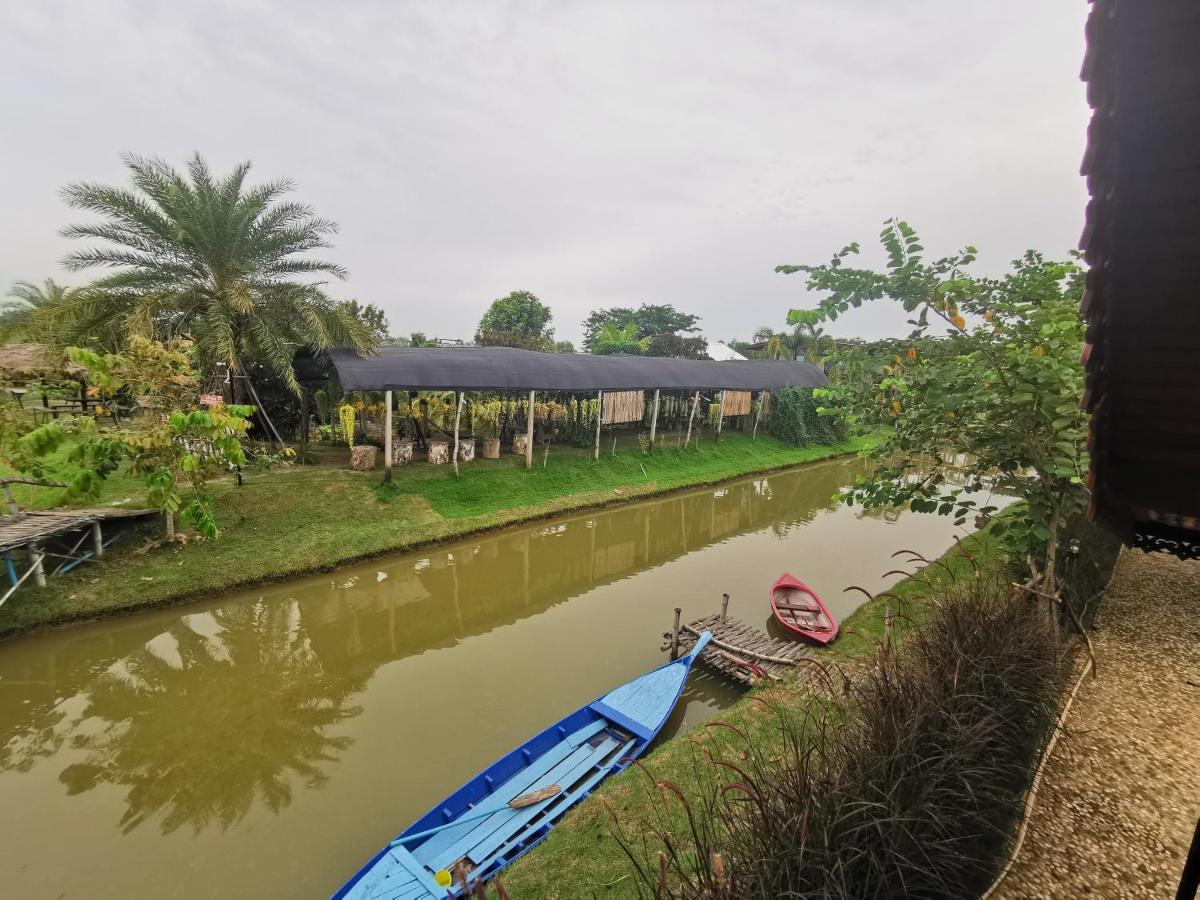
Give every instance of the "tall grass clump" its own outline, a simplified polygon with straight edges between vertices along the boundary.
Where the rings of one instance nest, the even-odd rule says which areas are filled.
[[[1053,699],[1059,680],[1058,648],[1046,618],[1029,600],[1013,596],[1004,579],[997,577],[955,587],[897,652],[882,651],[875,666],[850,686],[847,698],[815,700],[800,710],[763,706],[777,720],[779,741],[752,741],[732,726],[710,725],[704,738],[692,740],[703,786],[689,795],[666,781],[653,782],[658,796],[654,821],[644,822],[640,837],[617,836],[632,864],[640,895],[681,900],[798,897],[860,898],[977,896],[997,869],[1035,757],[1052,720]]]
[[[804,446],[812,444],[832,444],[844,440],[847,435],[845,424],[837,417],[819,414],[817,403],[810,388],[786,388],[772,393],[769,426],[770,433],[784,442],[797,446]]]

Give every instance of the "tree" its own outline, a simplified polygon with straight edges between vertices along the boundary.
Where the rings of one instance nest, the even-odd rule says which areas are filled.
[[[565,340],[560,340],[555,342],[554,347],[554,352],[561,353],[572,353],[576,352],[574,345],[571,341]]]
[[[377,344],[381,344],[389,340],[389,323],[385,310],[370,303],[361,306],[356,299],[349,299],[339,302],[338,307],[370,330],[372,337]]]
[[[649,343],[646,348],[645,355],[656,357],[667,357],[704,360],[709,358],[707,351],[708,344],[706,339],[702,337],[686,337],[673,333],[655,334],[648,339]]]
[[[651,342],[651,338],[636,338],[637,325],[631,322],[620,328],[612,323],[606,323],[594,337],[592,342],[591,353],[598,355],[626,354],[635,355],[643,355]]]
[[[9,341],[26,340],[33,337],[32,331],[33,319],[37,312],[67,301],[72,293],[72,289],[58,284],[52,279],[46,279],[41,286],[25,281],[16,282],[10,290],[7,298],[0,300],[0,341]]]
[[[593,344],[601,329],[608,323],[620,328],[632,323],[636,325],[635,336],[639,338],[651,337],[662,334],[689,333],[698,331],[699,316],[678,312],[672,305],[657,305],[643,304],[637,309],[618,307],[593,311],[583,323],[584,331],[583,348],[590,352]]]
[[[515,291],[504,297],[493,301],[481,320],[475,335],[475,343],[487,346],[507,346],[549,352],[554,346],[551,310],[529,291]]]
[[[207,481],[216,474],[247,462],[241,443],[254,407],[218,403],[207,409],[197,408],[198,378],[191,364],[191,346],[186,342],[164,344],[133,335],[124,354],[100,354],[85,348],[67,348],[69,357],[87,370],[90,383],[111,395],[124,388],[151,400],[147,420],[135,429],[110,431],[107,438],[119,445],[130,462],[130,472],[143,477],[148,489],[148,501],[163,511],[168,540],[174,540],[176,513],[206,538],[217,538],[220,531]]]
[[[295,394],[300,391],[291,363],[299,346],[317,351],[340,345],[367,352],[376,344],[369,327],[330,299],[316,282],[295,280],[323,276],[346,277],[343,267],[305,255],[326,246],[336,224],[316,216],[308,205],[280,200],[293,186],[285,179],[247,187],[248,162],[239,165],[223,177],[215,178],[199,154],[188,161],[186,178],[161,160],[126,155],[124,162],[131,175],[132,189],[84,183],[68,185],[62,195],[73,208],[98,214],[100,221],[66,228],[63,234],[72,239],[96,239],[102,244],[70,253],[63,262],[72,271],[99,268],[113,270],[36,317],[57,345],[80,344],[118,352],[132,334],[167,341],[189,336],[195,343],[195,365],[208,373],[219,362],[241,372],[251,360],[279,374]]]
[[[933,262],[926,262],[918,236],[906,222],[890,219],[879,237],[889,257],[886,271],[850,268],[844,262],[860,248],[852,243],[825,265],[779,266],[779,273],[804,272],[809,290],[828,292],[815,309],[790,311],[789,322],[812,326],[872,300],[889,299],[913,315],[909,346],[886,362],[875,394],[842,393],[836,385],[818,393],[828,401],[849,401],[864,418],[886,417],[895,427],[874,454],[877,468],[844,496],[845,502],[876,506],[906,503],[914,510],[955,516],[960,524],[972,515],[981,515],[990,529],[1022,552],[1044,547],[1040,579],[1047,594],[1055,593],[1054,572],[1060,526],[1086,504],[1087,420],[1079,405],[1085,375],[1079,362],[1084,328],[1078,311],[1083,279],[1075,263],[1050,261],[1032,250],[1013,263],[1012,271],[998,279],[976,277],[966,271],[977,255],[973,246]],[[980,507],[965,494],[986,487],[1024,499],[1023,512],[1009,520],[992,520],[993,506]],[[956,471],[965,476],[965,484],[955,485],[947,454],[967,459]],[[944,327],[946,336],[930,335],[931,322]]]

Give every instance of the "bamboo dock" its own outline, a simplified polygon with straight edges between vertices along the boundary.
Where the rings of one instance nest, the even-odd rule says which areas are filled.
[[[697,661],[711,671],[744,684],[753,684],[764,678],[777,680],[810,658],[810,647],[799,642],[772,638],[767,634],[727,615],[728,595],[724,596],[721,612],[680,625],[680,609],[675,610],[675,623],[672,631],[664,633],[668,649],[675,655],[688,652],[701,633],[707,630],[713,634],[713,640],[702,652]]]

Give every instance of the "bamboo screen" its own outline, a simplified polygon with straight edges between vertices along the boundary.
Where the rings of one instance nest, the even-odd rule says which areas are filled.
[[[639,421],[643,419],[646,405],[644,392],[640,390],[633,391],[605,392],[603,396],[603,407],[602,420],[603,424],[615,424]]]
[[[724,392],[723,415],[728,416],[736,416],[749,415],[752,411],[752,396],[750,391],[728,391]]]

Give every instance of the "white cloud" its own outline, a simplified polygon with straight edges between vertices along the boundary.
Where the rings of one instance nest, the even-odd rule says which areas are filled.
[[[0,148],[0,282],[63,276],[56,263],[68,247],[57,230],[77,218],[56,196],[68,180],[121,180],[119,153],[130,151],[178,160],[199,149],[218,169],[251,158],[258,178],[292,177],[300,197],[343,226],[331,256],[352,272],[337,291],[385,306],[396,331],[467,337],[489,300],[517,288],[533,290],[554,308],[560,335],[577,339],[580,321],[595,306],[665,301],[700,314],[711,337],[747,336],[758,324],[782,324],[787,307],[806,303],[799,276],[775,276],[776,263],[822,261],[848,240],[872,241],[882,219],[900,213],[918,226],[932,252],[974,242],[991,272],[1030,246],[1057,254],[1074,245],[1081,223],[1085,189],[1077,173],[1087,115],[1078,74],[1086,5],[1018,0],[1005,4],[820,2],[496,3],[75,3],[52,0],[0,10],[0,108],[7,136]],[[902,328],[902,317],[879,310],[856,313],[833,330],[872,336]]]

